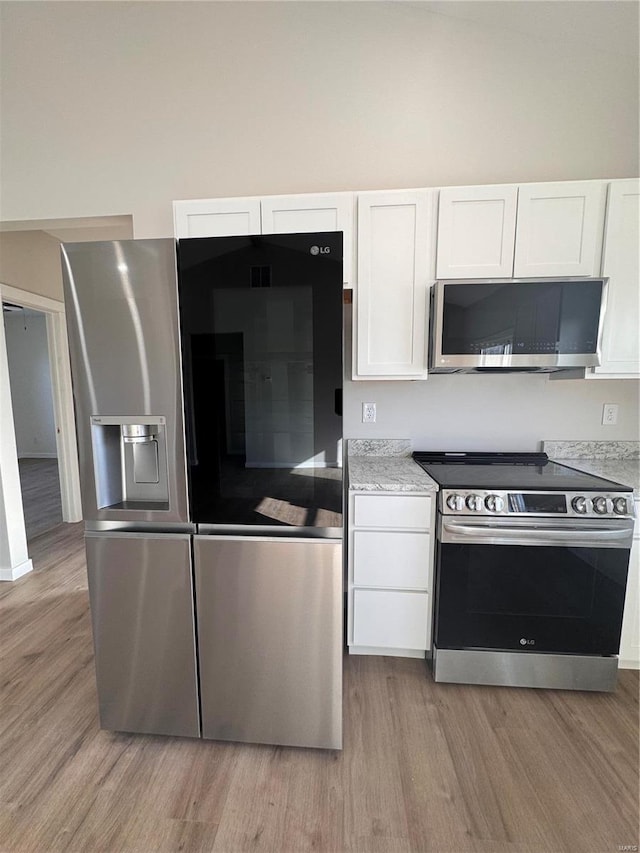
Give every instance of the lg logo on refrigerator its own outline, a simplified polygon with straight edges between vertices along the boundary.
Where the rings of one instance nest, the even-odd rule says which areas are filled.
[[[330,246],[320,246],[313,245],[310,249],[310,253],[315,256],[321,254],[330,254]]]

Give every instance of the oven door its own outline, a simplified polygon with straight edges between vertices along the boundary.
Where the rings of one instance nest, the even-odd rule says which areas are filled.
[[[442,517],[438,536],[435,643],[438,648],[508,650],[570,654],[613,655],[618,654],[633,524],[631,520],[485,519]]]

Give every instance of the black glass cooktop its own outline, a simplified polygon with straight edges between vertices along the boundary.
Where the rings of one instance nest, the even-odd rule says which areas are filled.
[[[469,488],[507,490],[610,491],[632,491],[631,487],[551,461],[545,453],[499,454],[465,453],[437,453],[415,451],[413,455],[414,460],[441,486],[447,488]]]

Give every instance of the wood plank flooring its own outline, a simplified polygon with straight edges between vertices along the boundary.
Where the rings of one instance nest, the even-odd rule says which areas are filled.
[[[28,541],[63,522],[62,512],[58,466],[57,459],[25,458],[19,460],[19,468],[26,533]]]
[[[538,853],[619,851],[621,845],[638,845],[638,672],[622,670],[615,694],[600,694],[434,684],[420,660],[346,656],[345,661],[345,744],[342,752],[245,745],[111,733],[98,729],[91,637],[81,525],[63,525],[31,542],[35,573],[0,587],[0,846],[1,853],[69,851],[135,853],[162,851],[392,853],[427,851],[441,853]]]

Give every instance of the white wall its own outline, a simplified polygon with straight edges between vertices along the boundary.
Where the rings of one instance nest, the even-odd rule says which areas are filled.
[[[344,437],[412,438],[414,449],[437,450],[538,450],[541,440],[640,440],[638,383],[633,380],[552,380],[545,375],[526,374],[486,375],[430,375],[426,381],[402,382],[349,382],[345,388]],[[618,423],[614,426],[602,426],[602,407],[605,402],[619,404]],[[361,424],[362,402],[377,402],[377,420],[375,424]]]
[[[639,115],[637,5],[604,1],[595,6],[632,34],[630,43],[580,43],[581,24],[594,14],[594,4],[571,0],[530,4],[531,15],[542,22],[549,6],[563,9],[563,27],[548,35],[524,35],[504,17],[506,4],[477,1],[494,14],[491,27],[431,11],[438,7],[465,11],[464,4],[313,2],[4,3],[0,7],[2,30],[3,121],[1,127],[2,218],[6,220],[133,214],[136,237],[160,237],[172,234],[172,199],[276,193],[624,177],[637,176]],[[345,391],[346,435],[409,436],[421,447],[531,447],[544,438],[638,438],[638,387],[630,381],[553,382],[542,376],[433,376],[425,383],[349,383]],[[619,403],[619,426],[602,428],[600,415],[603,402]],[[369,427],[359,423],[361,401],[378,401],[378,423]]]
[[[60,241],[48,234],[38,231],[0,232],[0,283],[62,301],[63,295],[62,275],[60,260]],[[5,185],[3,180],[0,189]]]
[[[50,369],[47,342],[46,320],[43,314],[27,313],[24,317],[21,312],[15,314],[5,313],[5,333],[18,457],[56,457],[56,441]]]
[[[1,131],[2,218],[6,220],[133,214],[136,237],[160,237],[172,234],[171,199],[215,196],[630,176],[638,170],[638,57],[572,40],[570,27],[545,38],[432,13],[429,4],[393,2],[174,2],[10,3],[1,4],[3,115]],[[578,24],[592,3],[556,0]],[[546,3],[533,2],[536,17],[544,16]],[[488,3],[498,21],[504,3]],[[611,15],[630,4],[610,2]]]

